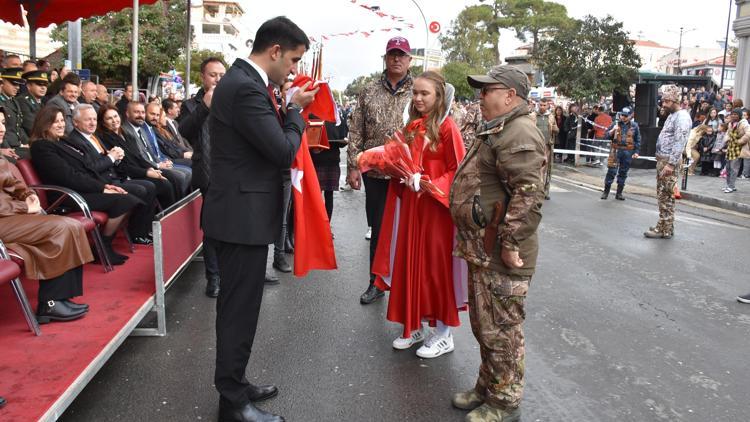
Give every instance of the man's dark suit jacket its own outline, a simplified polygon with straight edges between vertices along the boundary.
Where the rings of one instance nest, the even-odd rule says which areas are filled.
[[[210,111],[211,167],[211,177],[203,207],[202,220],[203,229],[206,236],[224,242],[248,245],[266,245],[274,242],[280,233],[282,217],[282,203],[283,199],[281,170],[290,167],[300,144],[304,121],[297,111],[291,110],[284,116],[281,125],[276,110],[260,75],[245,60],[237,59],[215,88]]]
[[[121,177],[116,171],[114,162],[109,157],[98,152],[84,136],[83,134],[76,129],[74,129],[68,136],[65,141],[70,144],[73,145],[85,154],[84,158],[88,160],[90,166],[106,179],[113,181],[120,181]]]
[[[125,156],[119,166],[117,166],[118,174],[127,176],[131,178],[137,178],[142,179],[147,178],[147,172],[149,168],[155,168],[149,161],[142,157],[140,151],[135,143],[135,139],[129,139],[124,136],[108,130],[102,130],[96,133],[104,147],[110,149],[116,146],[123,148]]]

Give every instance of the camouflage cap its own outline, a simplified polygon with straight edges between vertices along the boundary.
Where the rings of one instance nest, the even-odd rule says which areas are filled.
[[[501,84],[508,88],[515,89],[517,95],[522,98],[526,99],[530,90],[529,80],[526,74],[516,67],[509,65],[499,65],[491,68],[486,75],[471,75],[467,76],[467,80],[470,86],[477,89],[481,89],[484,85],[491,84]]]
[[[662,93],[662,101],[667,100],[675,102],[679,101],[682,92],[681,88],[676,85],[665,85],[661,87]]]

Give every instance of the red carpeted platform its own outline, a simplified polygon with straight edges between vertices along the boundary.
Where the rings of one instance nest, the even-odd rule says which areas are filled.
[[[9,402],[0,412],[0,421],[35,421],[41,418],[55,420],[59,415],[47,413],[56,403],[72,401],[71,386],[85,385],[124,339],[123,330],[129,332],[140,320],[155,292],[154,255],[152,247],[136,246],[135,253],[127,253],[130,258],[125,265],[115,267],[114,272],[104,273],[101,265],[87,264],[84,271],[84,296],[76,299],[81,303],[90,304],[90,312],[80,320],[70,322],[41,325],[42,335],[37,338],[28,328],[9,284],[0,285],[0,395]],[[35,310],[38,283],[34,281],[24,281],[24,287]],[[115,247],[121,253],[128,249],[121,243]]]

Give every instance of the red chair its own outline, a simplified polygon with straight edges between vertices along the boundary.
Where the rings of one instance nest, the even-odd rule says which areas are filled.
[[[19,277],[21,273],[21,267],[15,262],[11,258],[1,240],[0,243],[0,284],[10,282],[30,330],[37,336],[41,335],[41,331],[33,311],[29,303]]]
[[[113,268],[106,253],[104,251],[103,241],[100,233],[98,227],[107,223],[109,217],[106,213],[98,211],[91,211],[86,202],[79,194],[72,190],[64,187],[42,184],[40,179],[32,164],[31,160],[27,159],[22,159],[17,161],[16,165],[20,172],[26,184],[37,193],[41,206],[47,213],[51,213],[58,208],[66,198],[71,198],[82,211],[66,213],[65,216],[73,218],[82,223],[87,233],[91,233],[97,254],[106,272],[112,271]],[[61,193],[59,198],[50,205],[47,196],[47,191],[52,191]]]

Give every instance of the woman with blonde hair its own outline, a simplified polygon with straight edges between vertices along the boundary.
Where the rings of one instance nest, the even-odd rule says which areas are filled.
[[[417,350],[417,356],[424,358],[435,358],[453,350],[455,345],[449,328],[460,325],[458,310],[465,306],[466,290],[460,282],[465,281],[466,265],[464,261],[452,256],[454,233],[455,229],[449,212],[448,195],[456,171],[465,154],[465,149],[457,126],[449,115],[454,90],[437,72],[427,71],[414,80],[412,101],[408,107],[408,121],[403,130],[413,160],[422,170],[408,181],[391,180],[373,268],[377,288],[391,290],[387,314],[388,320],[404,325],[402,335],[393,341],[394,349],[406,349],[424,340],[424,345]],[[430,180],[443,194],[420,191],[419,179]],[[427,336],[421,327],[424,320],[437,329]]]

